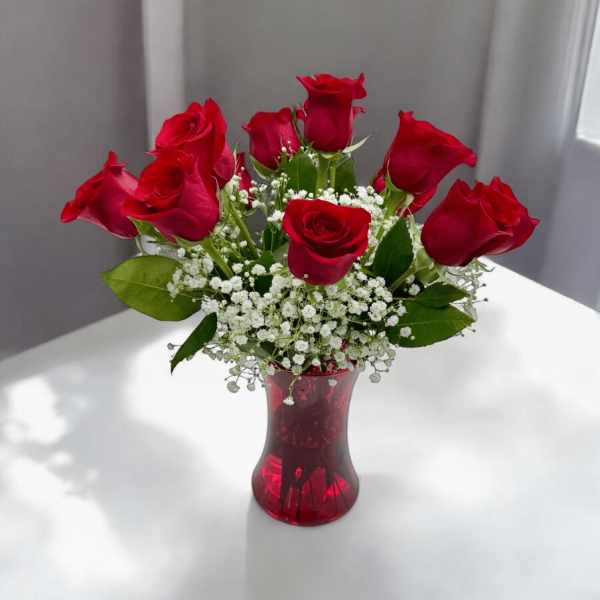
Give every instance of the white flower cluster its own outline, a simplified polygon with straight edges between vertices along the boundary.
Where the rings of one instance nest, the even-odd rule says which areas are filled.
[[[411,327],[401,323],[407,308],[389,290],[383,278],[374,276],[368,269],[382,233],[392,227],[399,217],[386,218],[382,207],[384,199],[369,185],[338,195],[331,189],[320,191],[319,198],[339,205],[363,207],[371,214],[368,257],[365,268],[357,261],[342,281],[330,286],[312,286],[293,276],[284,264],[286,256],[284,246],[276,262],[268,268],[248,258],[246,242],[240,239],[240,228],[225,221],[212,240],[233,275],[225,278],[202,246],[180,249],[177,254],[180,264],[168,288],[172,297],[182,292],[200,302],[205,313],[217,315],[217,330],[212,341],[202,351],[211,357],[231,364],[228,390],[238,392],[241,378],[251,391],[257,382],[283,367],[299,377],[306,372],[331,372],[342,369],[364,369],[368,364],[375,370],[369,378],[374,382],[380,381],[380,372],[387,371],[396,353],[386,335],[386,328],[398,326],[400,337],[416,340]],[[287,204],[292,198],[313,198],[313,194],[305,191],[286,190],[288,179],[284,173],[268,186],[252,183],[253,207],[265,211],[273,236],[283,236],[281,221]],[[440,275],[440,279],[475,291],[479,284],[480,267],[476,264],[466,269],[445,269]],[[420,293],[422,286],[412,274],[402,283],[400,296],[408,299]],[[416,253],[421,246],[419,228],[412,219],[409,228]],[[243,203],[248,199],[240,193],[234,177],[231,193]],[[473,292],[464,303],[469,314],[473,313]]]
[[[203,351],[213,358],[235,363],[229,372],[236,379],[229,389],[237,392],[239,378],[245,378],[253,388],[256,378],[263,380],[265,375],[275,373],[276,364],[298,375],[313,366],[326,371],[341,369],[364,369],[368,363],[377,371],[387,369],[395,353],[385,334],[385,326],[396,324],[406,308],[390,294],[382,277],[373,278],[355,268],[337,285],[320,287],[308,286],[277,262],[268,269],[272,279],[268,292],[261,294],[256,288],[258,278],[268,273],[262,265],[233,264],[232,270],[238,273],[228,280],[212,275],[212,264],[200,248],[195,248],[190,258],[181,259],[182,267],[173,278],[172,294],[202,290],[202,309],[208,314],[217,313],[218,327],[214,340]]]

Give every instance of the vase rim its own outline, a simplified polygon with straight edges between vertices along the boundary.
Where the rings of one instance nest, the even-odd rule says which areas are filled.
[[[322,373],[324,372],[312,373],[300,373],[299,377],[321,377],[337,375],[343,374],[348,372],[352,372],[357,370],[356,368],[351,371],[348,367],[347,369],[335,370],[337,371]],[[280,373],[289,373],[290,375],[294,375],[291,370],[283,368],[276,368],[275,374]]]

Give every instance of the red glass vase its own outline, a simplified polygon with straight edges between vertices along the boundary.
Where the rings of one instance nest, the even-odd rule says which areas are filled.
[[[290,395],[290,386],[295,376],[287,371],[278,371],[272,376],[267,376],[268,428],[264,450],[252,476],[253,492],[260,506],[271,516],[286,523],[297,525],[320,525],[337,519],[350,510],[358,495],[358,479],[350,458],[347,439],[347,421],[350,398],[359,371],[344,370],[334,373],[303,375],[294,382],[291,392],[293,404],[284,404],[284,399]]]

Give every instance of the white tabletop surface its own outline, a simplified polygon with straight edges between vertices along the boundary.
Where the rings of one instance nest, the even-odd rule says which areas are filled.
[[[262,450],[266,428],[265,391],[228,393],[223,382],[227,368],[202,356],[183,364],[170,376],[168,342],[181,343],[196,321],[168,325],[127,311],[0,363],[0,599],[5,600],[159,600],[234,599],[569,600],[600,599],[600,318],[597,313],[500,267],[486,277],[489,302],[480,304],[477,331],[424,349],[400,351],[390,373],[372,385],[365,373],[359,377],[350,409],[349,444],[361,487],[356,505],[342,520],[318,528],[300,528],[278,523],[260,510],[252,498],[250,476]]]

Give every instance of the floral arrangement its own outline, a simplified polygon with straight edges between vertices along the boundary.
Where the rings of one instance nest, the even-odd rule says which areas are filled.
[[[353,155],[366,140],[353,144],[353,120],[364,110],[353,103],[366,96],[363,74],[355,80],[322,74],[298,79],[309,95],[302,108],[256,113],[243,128],[249,136],[249,160],[260,181],[252,180],[242,152],[232,152],[226,141],[227,125],[217,104],[210,99],[166,120],[155,141],[154,160],[136,180],[111,151],[102,171],[83,184],[62,212],[62,222],[78,219],[90,222],[119,237],[136,239],[141,253],[101,276],[123,303],[156,319],[179,321],[201,310],[206,315],[172,357],[170,370],[199,351],[231,364],[228,389],[235,393],[244,379],[249,390],[277,370],[291,371],[296,376],[372,367],[371,380],[376,383],[390,366],[398,348],[425,346],[455,336],[474,323],[476,296],[484,266],[477,257],[505,253],[525,243],[538,223],[516,199],[510,187],[496,178],[488,185],[476,181],[474,188],[459,180],[421,227],[412,216],[434,196],[439,182],[458,164],[476,165],[476,155],[453,136],[401,110],[399,130],[370,186],[358,186]],[[261,231],[250,231],[247,218],[258,211],[263,214]],[[156,248],[148,254],[142,236]]]

